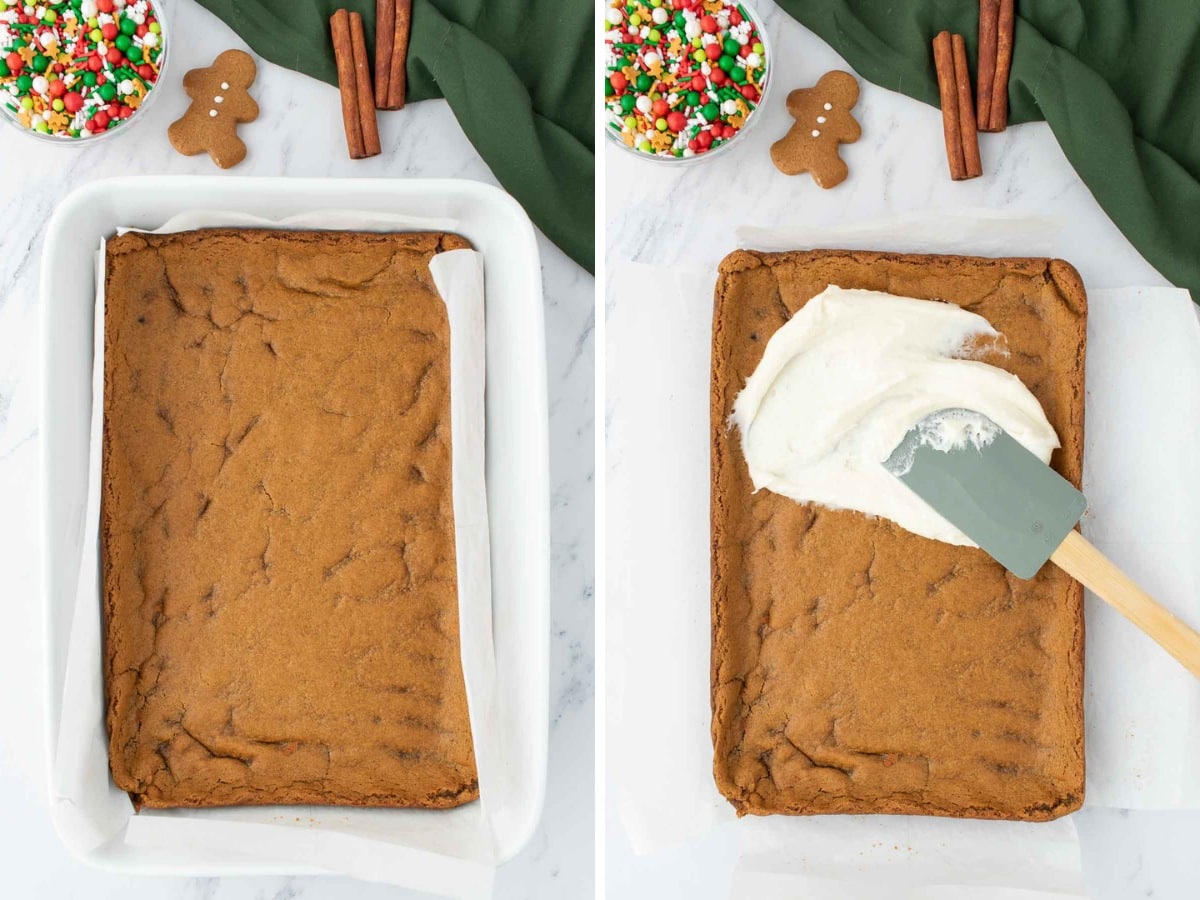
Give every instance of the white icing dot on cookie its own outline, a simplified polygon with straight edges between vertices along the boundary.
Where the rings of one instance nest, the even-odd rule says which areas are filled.
[[[228,83],[222,82],[221,87],[222,90],[229,90],[230,86]]]
[[[831,110],[833,108],[831,103],[827,102],[826,101],[823,108],[827,111]]]
[[[826,121],[826,117],[822,116],[818,116],[816,120],[818,124],[824,124]]]
[[[212,109],[209,113],[210,117],[215,117],[218,115],[218,111],[216,109]]]
[[[218,104],[222,103],[224,99],[223,96],[218,95],[214,97],[214,102]]]
[[[820,131],[814,129],[811,134],[813,138],[816,138],[820,136]]]

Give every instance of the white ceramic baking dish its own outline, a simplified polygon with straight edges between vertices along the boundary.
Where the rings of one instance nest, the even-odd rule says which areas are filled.
[[[506,723],[505,762],[518,801],[504,809],[497,856],[500,863],[519,852],[536,828],[544,800],[548,733],[549,603],[548,413],[540,264],[533,227],[518,203],[492,186],[464,180],[287,179],[147,176],[99,181],[74,192],[62,202],[48,226],[43,254],[41,293],[42,387],[41,401],[43,544],[43,596],[46,623],[47,737],[51,785],[55,784],[55,756],[61,720],[73,712],[62,708],[64,676],[80,562],[80,547],[86,494],[93,349],[94,250],[120,226],[154,229],[179,213],[212,210],[242,212],[275,219],[322,210],[351,210],[459,220],[458,229],[484,256],[487,315],[486,472],[491,531],[493,629],[500,719]],[[199,851],[192,847],[157,849],[130,847],[119,838],[95,848],[83,847],[55,813],[56,825],[71,850],[90,863],[125,871],[179,875],[239,875],[324,872],[279,859]],[[304,807],[304,817],[325,817],[334,829],[354,810]],[[440,836],[453,843],[452,828]]]

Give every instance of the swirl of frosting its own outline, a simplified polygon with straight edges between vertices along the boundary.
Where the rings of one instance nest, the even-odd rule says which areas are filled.
[[[916,534],[953,544],[975,546],[969,538],[935,512],[882,466],[912,426],[925,416],[946,408],[966,408],[985,415],[1046,463],[1059,442],[1038,401],[1017,376],[969,356],[973,347],[998,341],[1002,336],[982,317],[950,304],[831,286],[812,299],[769,339],[762,359],[735,401],[731,421],[740,431],[743,452],[756,490],[765,488],[795,500],[883,517]]]

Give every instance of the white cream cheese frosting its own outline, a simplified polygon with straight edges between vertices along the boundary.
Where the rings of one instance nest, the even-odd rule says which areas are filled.
[[[756,490],[767,489],[791,499],[888,518],[913,533],[952,544],[976,546],[960,531],[940,516],[882,466],[910,428],[925,416],[948,407],[982,413],[1046,463],[1059,442],[1038,401],[1016,376],[977,360],[964,358],[974,341],[996,341],[1001,337],[983,317],[949,304],[831,286],[812,299],[769,339],[759,364],[736,399],[731,421],[740,431],[744,455]],[[941,434],[948,446],[968,437],[958,424]]]

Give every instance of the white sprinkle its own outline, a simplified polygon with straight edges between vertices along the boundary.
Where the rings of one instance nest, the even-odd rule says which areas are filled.
[[[665,24],[669,17],[666,9],[660,7],[653,9],[652,18],[655,23],[659,25]]]
[[[823,124],[827,121],[825,116],[818,116],[816,120],[818,124]]]
[[[218,115],[218,111],[216,109],[212,109],[209,113],[210,117],[215,117]]]
[[[606,12],[606,18],[607,22],[614,25],[619,25],[622,21],[622,15],[619,9],[611,8]]]
[[[826,102],[823,108],[827,111],[832,110],[832,104],[828,102]]]
[[[814,129],[811,134],[813,138],[816,138],[820,136],[820,131]]]
[[[226,91],[230,89],[230,85],[227,83],[223,82],[221,85],[222,90],[226,90]]]
[[[224,97],[219,95],[214,97],[214,102],[218,104],[222,103],[224,99]]]

